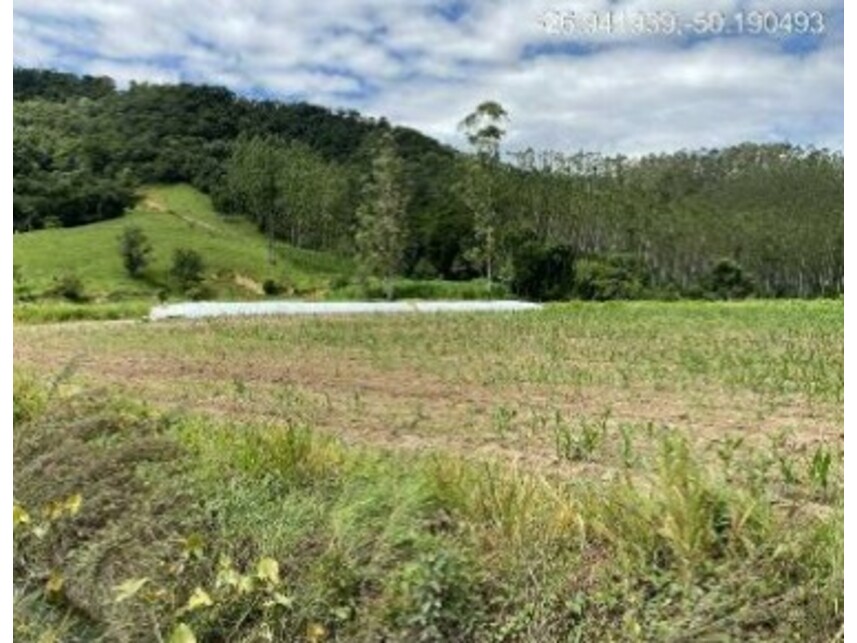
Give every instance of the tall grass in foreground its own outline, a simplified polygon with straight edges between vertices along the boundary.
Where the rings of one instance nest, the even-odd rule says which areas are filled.
[[[579,475],[551,476],[490,461],[467,461],[450,455],[389,452],[344,445],[301,426],[230,425],[185,415],[167,415],[94,392],[64,395],[60,386],[47,391],[22,375],[15,387],[15,629],[22,641],[55,634],[66,640],[207,640],[476,641],[713,640],[830,641],[841,637],[843,613],[843,523],[841,457],[779,445],[779,452],[757,452],[733,441],[710,453],[697,452],[677,431],[627,433],[625,465]],[[598,449],[593,449],[587,466],[598,466]]]

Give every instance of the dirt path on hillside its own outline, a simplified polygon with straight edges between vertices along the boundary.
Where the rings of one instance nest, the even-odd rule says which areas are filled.
[[[206,222],[198,220],[192,217],[187,216],[167,207],[166,205],[150,196],[143,201],[142,205],[144,209],[155,213],[175,216],[186,223],[191,226],[198,226],[222,237],[224,232]]]

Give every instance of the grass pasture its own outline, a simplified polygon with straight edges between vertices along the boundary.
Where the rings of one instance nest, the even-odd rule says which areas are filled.
[[[344,300],[385,298],[384,286],[374,277],[364,284],[356,282],[356,268],[352,260],[332,253],[301,249],[278,241],[275,245],[275,263],[269,263],[267,238],[246,218],[221,216],[213,208],[209,197],[188,185],[146,187],[136,208],[120,218],[77,227],[41,230],[14,235],[14,263],[17,268],[16,296],[27,303],[15,303],[16,321],[28,322],[138,318],[138,310],[156,304],[159,297],[187,299],[177,291],[169,273],[174,252],[181,247],[198,251],[205,264],[206,299],[252,300],[265,298],[264,285],[268,279],[278,287],[274,297]],[[393,282],[397,299],[486,299],[507,297],[507,288],[478,279],[465,282],[398,278]],[[141,227],[153,247],[151,262],[140,278],[134,279],[126,274],[119,251],[119,237],[127,226]],[[57,281],[72,274],[81,280],[85,302],[72,305],[53,294]]]
[[[16,500],[29,519],[16,525],[17,631],[26,641],[52,631],[68,638],[126,640],[194,631],[199,640],[616,641],[841,640],[843,611],[843,521],[842,485],[843,303],[804,302],[564,304],[533,313],[27,325],[16,328]]]
[[[39,296],[51,288],[54,279],[72,271],[82,280],[87,293],[92,297],[131,298],[152,297],[169,282],[168,272],[174,251],[180,247],[193,249],[201,254],[207,266],[207,274],[222,295],[243,298],[261,297],[261,285],[267,277],[305,291],[326,287],[329,280],[352,271],[351,262],[326,253],[319,253],[276,244],[276,264],[269,264],[266,238],[250,222],[242,218],[225,218],[214,212],[209,198],[188,185],[147,187],[137,206],[124,217],[79,227],[43,230],[16,234],[14,241],[14,260],[29,287]],[[126,226],[138,226],[145,232],[153,247],[152,263],[142,279],[132,279],[125,273],[118,249],[118,238]]]

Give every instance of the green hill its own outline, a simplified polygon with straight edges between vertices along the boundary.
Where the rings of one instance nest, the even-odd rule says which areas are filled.
[[[63,275],[74,274],[82,280],[86,294],[94,298],[117,298],[152,297],[170,285],[169,270],[175,249],[188,248],[197,251],[205,261],[207,282],[220,297],[256,298],[262,295],[262,285],[266,279],[272,279],[289,291],[305,294],[328,288],[332,280],[352,272],[351,261],[330,254],[304,250],[277,243],[275,264],[269,264],[267,240],[253,224],[243,218],[219,216],[213,209],[209,198],[189,185],[146,187],[137,206],[124,217],[77,227],[50,229],[14,234],[14,262],[24,286],[37,296],[46,295]],[[154,246],[150,265],[141,279],[131,279],[123,268],[118,239],[126,226],[139,226]]]
[[[397,187],[403,204],[399,227],[405,240],[396,264],[396,276],[421,283],[404,296],[424,296],[426,279],[461,281],[494,274],[518,297],[550,300],[578,297],[583,299],[793,297],[839,296],[843,293],[844,157],[841,152],[774,142],[747,142],[720,149],[683,150],[642,156],[606,155],[595,150],[513,150],[495,122],[500,162],[481,163],[416,131],[348,110],[243,97],[222,86],[134,84],[119,90],[112,80],[20,67],[14,70],[13,230],[26,233],[59,225],[69,228],[122,217],[143,185],[190,185],[211,197],[215,210],[271,227],[276,238],[296,248],[333,253],[356,247],[355,212],[368,198],[366,190],[383,138],[396,162]],[[288,251],[282,261],[298,284],[302,273],[316,274],[314,260],[305,271]],[[467,117],[491,118],[505,109],[489,100]],[[126,281],[124,289],[140,287]]]

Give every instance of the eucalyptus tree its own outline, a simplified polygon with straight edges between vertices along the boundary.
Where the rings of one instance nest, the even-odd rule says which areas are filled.
[[[273,264],[275,260],[275,243],[276,229],[286,214],[286,202],[284,196],[278,186],[278,180],[282,167],[281,145],[272,137],[253,136],[255,137],[241,137],[236,143],[232,154],[226,165],[226,178],[233,208],[251,217],[265,233],[268,241],[268,261]]]
[[[493,281],[498,247],[498,215],[494,182],[500,171],[500,144],[506,132],[502,127],[509,119],[507,112],[497,101],[485,101],[463,119],[459,125],[475,152],[475,156],[466,159],[462,162],[461,178],[456,187],[462,200],[473,217],[473,229],[475,244],[466,252],[466,257],[481,268],[489,282]]]
[[[380,134],[375,144],[375,151],[370,174],[364,187],[363,200],[356,211],[357,227],[355,238],[359,263],[364,274],[378,277],[382,279],[387,300],[394,298],[393,279],[399,272],[402,262],[406,241],[405,216],[408,197],[404,187],[403,164],[396,151],[395,142],[388,130]]]

